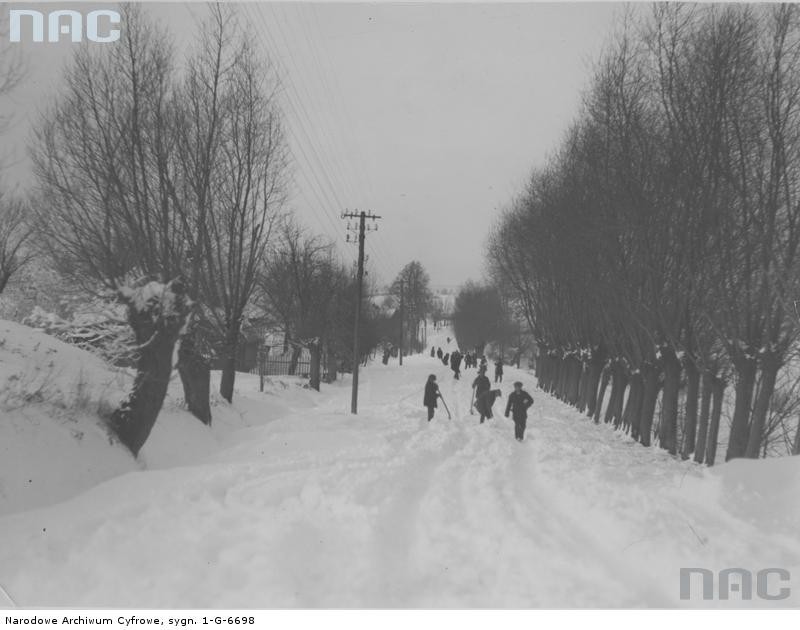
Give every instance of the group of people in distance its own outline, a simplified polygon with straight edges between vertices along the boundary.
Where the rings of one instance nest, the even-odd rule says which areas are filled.
[[[468,352],[462,354],[457,348],[451,353],[443,353],[441,346],[437,349],[431,346],[430,356],[433,358],[439,358],[445,366],[449,365],[453,372],[456,380],[460,380],[462,360],[465,368],[474,368],[478,367],[484,371],[487,369],[487,360],[485,356],[478,357],[477,351],[472,353]],[[502,359],[498,359],[495,363],[495,383],[502,382],[503,378],[503,363]]]
[[[449,355],[443,354],[440,347],[436,353],[432,347],[430,356],[437,357],[447,366],[449,360],[455,379],[459,379],[461,362],[463,358],[467,367],[474,367],[479,364],[479,373],[473,382],[473,407],[479,412],[481,424],[493,417],[492,407],[497,398],[502,396],[501,389],[492,389],[490,380],[487,375],[487,361],[485,356],[481,357],[479,362],[477,355],[468,353],[463,356],[457,349]],[[515,426],[515,437],[517,441],[523,441],[527,422],[527,412],[535,400],[524,390],[521,382],[516,381],[512,392],[509,396],[505,411],[505,417],[512,416]],[[441,396],[435,374],[430,374],[425,387],[423,404],[427,409],[429,422],[433,419],[438,400]],[[503,362],[500,358],[495,364],[495,384],[503,381]]]

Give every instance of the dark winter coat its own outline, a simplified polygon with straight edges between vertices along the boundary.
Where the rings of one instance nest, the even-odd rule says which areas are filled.
[[[437,407],[437,400],[439,396],[439,390],[437,382],[427,382],[425,386],[425,390],[424,397],[423,406],[428,407]]]
[[[503,365],[500,361],[495,364],[495,374],[498,375],[502,375],[503,373]]]
[[[497,389],[482,392],[481,394],[476,397],[476,406],[479,411],[484,411],[488,417],[491,417],[491,409],[498,396],[501,396],[501,390]]]
[[[449,352],[447,355],[446,353],[442,359],[444,366],[449,364],[450,356]]]
[[[442,359],[443,355],[443,352],[441,348],[438,348],[436,355],[439,359]]]
[[[525,390],[520,390],[518,393],[516,390],[509,395],[505,413],[507,418],[512,411],[514,421],[527,419],[527,409],[533,404],[534,400]]]
[[[491,386],[490,379],[484,374],[480,374],[473,382],[473,387],[476,391],[476,398],[480,397],[482,393],[490,390]]]
[[[451,368],[455,371],[459,371],[462,360],[462,356],[459,352],[454,352],[451,356],[450,360]]]

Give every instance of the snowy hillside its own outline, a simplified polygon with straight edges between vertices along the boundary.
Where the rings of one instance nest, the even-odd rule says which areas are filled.
[[[96,356],[25,326],[0,320],[0,515],[50,504],[70,497],[110,478],[141,469],[170,467],[195,461],[217,451],[232,430],[267,421],[285,413],[289,403],[297,404],[312,397],[311,392],[276,381],[270,384],[270,392],[281,391],[281,397],[262,395],[255,409],[244,398],[232,406],[212,393],[214,421],[210,431],[181,408],[182,390],[176,374],[170,386],[170,393],[149,441],[136,461],[124,446],[113,441],[100,418],[107,417],[123,397],[133,378],[127,370],[111,369]],[[250,376],[244,374],[240,380],[246,383]]]
[[[680,567],[783,567],[800,576],[800,508],[796,499],[800,483],[800,458],[738,462],[709,469],[672,459],[659,449],[646,449],[602,425],[598,426],[535,389],[531,375],[508,367],[494,419],[481,426],[470,410],[471,369],[457,382],[440,362],[423,355],[408,358],[404,366],[372,364],[363,373],[358,416],[349,415],[349,381],[325,387],[319,396],[290,383],[261,395],[254,379],[242,377],[234,407],[215,406],[215,428],[210,432],[179,410],[175,388],[139,463],[112,445],[92,417],[95,401],[77,415],[58,397],[83,374],[96,385],[87,400],[109,400],[124,379],[84,354],[18,326],[3,323],[0,327],[0,368],[4,385],[2,436],[5,513],[62,499],[55,505],[0,517],[0,584],[18,606],[136,607],[659,607],[688,606],[678,597]],[[514,442],[512,423],[501,415],[512,380],[521,379],[535,398],[525,443]],[[422,386],[429,372],[437,374],[452,420],[441,407],[429,425],[422,407]],[[39,373],[48,384],[41,399],[20,402],[15,383],[33,383]],[[17,467],[47,491],[28,490],[14,474]],[[739,606],[742,602],[704,602],[699,598],[690,605]],[[769,604],[800,606],[800,588],[788,600]]]

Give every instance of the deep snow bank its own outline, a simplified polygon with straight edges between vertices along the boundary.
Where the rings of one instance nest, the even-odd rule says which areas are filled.
[[[212,428],[205,427],[183,409],[182,389],[176,375],[171,384],[167,399],[149,440],[137,460],[109,434],[103,421],[125,395],[133,377],[129,371],[111,367],[96,356],[27,326],[0,320],[0,515],[36,508],[67,499],[101,482],[134,470],[164,468],[193,463],[217,451],[232,431],[245,426],[263,423],[285,415],[289,405],[313,399],[313,393],[300,389],[298,379],[270,380],[266,392],[255,397],[235,399],[233,407],[216,395],[216,383],[212,381]],[[248,375],[238,375],[237,388],[258,393],[257,379]]]

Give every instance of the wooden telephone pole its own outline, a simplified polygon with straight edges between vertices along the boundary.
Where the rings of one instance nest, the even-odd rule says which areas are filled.
[[[403,363],[404,335],[404,319],[405,315],[404,308],[404,281],[401,276],[400,283],[400,333],[399,356],[399,365],[402,367]]]
[[[376,221],[382,217],[364,211],[342,212],[341,219],[358,219],[357,225],[353,227],[348,220],[348,231],[357,232],[358,252],[357,275],[357,296],[355,308],[354,327],[353,362],[353,372],[351,403],[351,413],[357,414],[359,366],[360,362],[359,341],[360,318],[361,312],[363,288],[365,232],[373,230],[373,224],[367,225],[366,220]],[[350,234],[348,233],[346,241],[350,242]],[[374,230],[377,230],[377,225],[374,225]]]

